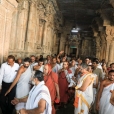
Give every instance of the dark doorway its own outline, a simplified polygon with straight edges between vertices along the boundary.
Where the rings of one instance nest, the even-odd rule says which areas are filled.
[[[76,56],[77,50],[77,48],[70,48],[70,55],[72,56]]]

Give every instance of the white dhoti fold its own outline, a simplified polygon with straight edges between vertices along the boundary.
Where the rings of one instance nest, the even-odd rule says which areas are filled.
[[[114,114],[114,107],[110,102],[111,94],[110,90],[114,90],[114,84],[110,84],[112,85],[109,85],[103,89],[102,95],[100,101],[99,114]]]
[[[28,110],[33,109],[38,107],[38,104],[41,99],[44,99],[46,102],[46,108],[44,112],[41,114],[51,114],[52,111],[51,100],[50,94],[48,88],[44,85],[44,81],[41,82],[36,86],[33,87],[29,94],[29,95],[26,105],[26,109]]]
[[[21,99],[28,96],[30,89],[29,81],[31,80],[31,74],[32,76],[30,65],[27,70],[22,74],[17,84],[16,93],[16,98]],[[18,103],[15,107],[17,111],[21,110],[21,109],[25,108],[25,104],[23,101],[22,103]]]
[[[74,114],[88,114],[89,113],[89,109],[91,106],[92,101],[93,103],[93,78],[91,84],[87,87],[85,91],[83,92],[79,90],[76,90],[75,95],[76,97],[75,96],[75,101],[74,105],[75,107]],[[76,89],[80,88],[82,86],[83,82],[87,77],[91,75],[92,74],[88,74],[84,76],[83,76],[79,79],[78,84],[76,87]],[[77,97],[78,101],[78,104],[76,108],[76,105],[75,103],[77,102],[76,99]]]

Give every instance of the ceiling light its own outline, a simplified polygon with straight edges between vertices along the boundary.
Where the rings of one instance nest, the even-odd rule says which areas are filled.
[[[73,33],[77,33],[79,31],[75,28],[74,28],[70,31]]]

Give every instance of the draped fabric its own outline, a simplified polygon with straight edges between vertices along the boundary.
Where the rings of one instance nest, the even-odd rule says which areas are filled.
[[[63,71],[59,73],[59,81],[58,79],[59,84],[60,98],[60,102],[68,103],[67,102],[69,97],[68,94],[68,86],[69,84],[67,80],[66,73]],[[68,72],[70,73],[70,69]]]
[[[52,111],[51,100],[50,94],[48,88],[43,84],[45,84],[43,80],[42,82],[41,82],[36,86],[33,87],[29,94],[28,99],[26,105],[26,109],[30,110],[31,109],[37,108],[38,106],[39,101],[42,99],[44,99],[46,102],[46,108],[44,112],[41,114],[51,114]]]
[[[58,78],[57,74],[51,71],[51,66],[48,67],[50,68],[48,74],[45,76],[44,77],[45,84],[48,88],[51,96],[52,106],[52,114],[55,114],[55,109],[53,105],[56,98],[56,92],[55,83],[58,84]]]
[[[30,88],[29,82],[31,78],[31,74],[32,76],[30,65],[27,70],[22,74],[17,84],[16,93],[16,98],[19,98],[20,99],[25,97],[29,94]],[[25,108],[25,103],[18,103],[16,106],[16,110],[21,110],[19,109]]]
[[[110,85],[109,85],[103,89],[103,90],[100,101],[99,114],[114,114],[114,107],[110,102],[111,94],[110,90],[114,90],[114,83]]]
[[[76,90],[75,95],[75,100],[74,105],[75,107],[74,114],[88,114],[89,113],[89,109],[91,105],[91,104],[93,101],[93,78],[91,77],[91,84],[87,87],[85,91],[83,92],[79,90]],[[92,76],[90,75],[92,74],[87,74],[85,75],[80,78],[76,87],[76,89],[80,88],[83,84],[84,80],[89,76]]]

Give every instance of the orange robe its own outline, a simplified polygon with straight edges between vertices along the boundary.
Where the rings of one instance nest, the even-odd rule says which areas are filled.
[[[58,83],[58,78],[57,74],[51,71],[48,75],[44,76],[45,85],[48,87],[51,97],[52,103],[52,114],[55,114],[56,112],[54,106],[54,102],[56,98],[56,92],[55,83],[59,84]]]
[[[68,84],[69,84],[66,78],[66,76],[63,70],[62,72],[60,72],[58,81],[59,83],[59,88],[60,98],[60,102],[67,103],[69,97],[68,94]],[[68,72],[70,72],[69,70]]]

